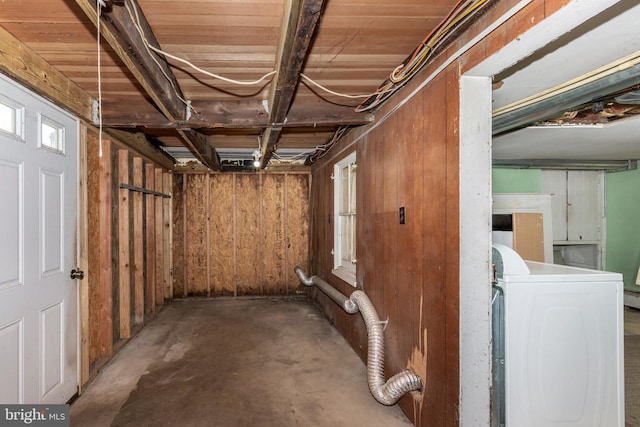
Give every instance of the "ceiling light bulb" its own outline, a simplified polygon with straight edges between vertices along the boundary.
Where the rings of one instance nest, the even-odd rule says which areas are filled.
[[[254,167],[259,168],[261,164],[260,157],[260,152],[256,150],[256,151],[253,152],[253,163]]]

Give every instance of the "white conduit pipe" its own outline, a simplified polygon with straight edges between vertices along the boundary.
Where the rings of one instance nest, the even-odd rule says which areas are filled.
[[[373,305],[365,293],[359,290],[354,291],[349,298],[338,291],[328,283],[317,276],[307,277],[299,266],[295,266],[294,271],[305,286],[317,286],[348,313],[353,314],[359,311],[364,319],[368,335],[368,349],[367,372],[369,388],[374,398],[380,403],[386,405],[393,405],[408,392],[421,390],[422,384],[421,378],[411,370],[406,369],[395,375],[385,382],[384,371],[384,333],[383,326],[385,322],[381,322]]]

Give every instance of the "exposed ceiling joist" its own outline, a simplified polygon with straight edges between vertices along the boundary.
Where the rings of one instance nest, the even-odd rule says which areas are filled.
[[[269,122],[274,125],[266,128],[262,138],[261,156],[260,161],[262,167],[266,166],[272,155],[282,129],[282,125],[292,104],[293,98],[300,79],[300,73],[304,65],[307,56],[307,52],[313,38],[314,33],[321,14],[324,0],[292,0],[287,22],[285,31],[281,36],[281,45],[279,51],[277,66],[276,83],[271,92],[269,102],[270,113]]]
[[[134,0],[129,0],[123,5],[113,5],[108,9],[102,11],[100,15],[101,33],[128,69],[142,86],[169,122],[173,123],[185,120],[187,115],[187,107],[184,102],[185,98],[172,71],[167,63],[150,52],[146,45],[145,41],[154,46],[159,46],[148,22]],[[179,131],[180,136],[198,159],[211,169],[217,170],[219,165],[216,153],[206,142],[206,137],[199,135],[194,131]],[[97,23],[96,0],[75,0],[94,24]]]
[[[123,128],[141,127],[146,128],[172,128],[185,127],[195,129],[208,129],[225,128],[231,129],[254,128],[262,128],[270,126],[269,118],[260,101],[195,101],[191,104],[196,112],[186,122],[172,123],[151,105],[147,103],[128,104],[127,110],[123,111],[121,102],[103,100],[103,124],[108,127]],[[297,127],[314,127],[351,125],[355,126],[367,124],[373,121],[373,114],[356,112],[350,107],[307,104],[297,105],[293,104],[288,112],[286,122],[281,125],[286,128]]]

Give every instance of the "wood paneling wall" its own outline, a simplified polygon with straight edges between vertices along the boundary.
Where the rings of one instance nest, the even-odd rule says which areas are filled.
[[[175,262],[174,279],[175,296],[188,296],[293,294],[298,289],[299,283],[293,272],[294,265],[308,266],[310,173],[268,173],[189,174],[177,175],[174,180],[173,219],[173,257]]]
[[[81,295],[86,295],[82,303],[82,330],[86,331],[82,339],[82,383],[86,382],[90,376],[112,356],[115,350],[139,328],[171,294],[171,255],[168,250],[171,236],[170,221],[167,214],[170,206],[171,180],[170,173],[135,155],[116,141],[104,136],[100,155],[98,134],[91,128],[83,126],[84,157],[81,162],[86,163],[86,176],[82,179],[86,189],[86,208],[88,242],[86,279],[82,281]]]
[[[460,394],[459,338],[460,269],[459,178],[459,147],[458,132],[460,75],[566,4],[564,0],[535,0],[438,74],[432,74],[446,59],[515,4],[516,0],[506,0],[499,3],[464,33],[433,63],[376,113],[377,121],[371,125],[353,130],[328,155],[313,166],[311,246],[311,274],[318,274],[347,296],[355,289],[331,273],[333,258],[333,182],[331,177],[334,164],[355,150],[357,158],[357,284],[369,296],[382,319],[390,320],[385,333],[387,350],[385,368],[387,376],[411,367],[423,380],[425,390],[404,397],[399,404],[417,426],[457,426]],[[309,290],[313,298],[361,357],[366,361],[367,333],[360,316],[348,315],[322,293]],[[393,108],[417,88],[429,74],[434,78],[399,108]],[[399,207],[406,210],[406,224],[399,224]]]

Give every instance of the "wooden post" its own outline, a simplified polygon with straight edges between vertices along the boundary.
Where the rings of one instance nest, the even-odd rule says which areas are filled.
[[[155,198],[158,197],[151,194],[145,195],[146,201],[146,239],[147,243],[146,260],[147,264],[146,291],[146,306],[147,310],[153,313],[155,312],[155,293],[156,271],[156,244],[155,221]],[[155,168],[153,164],[147,163],[145,167],[146,188],[155,192]]]
[[[164,268],[163,273],[164,293],[165,297],[169,299],[173,298],[173,285],[171,277],[172,269],[171,242],[171,220],[172,216],[171,211],[171,198],[162,198],[163,220],[163,238]],[[167,172],[163,172],[163,186],[166,194],[171,194],[172,190],[172,183],[171,174]]]
[[[93,230],[92,236],[96,236],[93,243],[98,247],[95,256],[95,263],[96,271],[89,271],[90,281],[92,285],[89,290],[90,306],[89,310],[90,324],[90,364],[102,357],[111,356],[113,349],[113,331],[112,288],[113,284],[112,257],[112,233],[111,226],[112,194],[111,190],[112,182],[111,156],[112,144],[106,139],[102,144],[102,157],[98,156],[98,142],[96,137],[88,148],[91,152],[89,161],[98,167],[89,169],[92,173],[88,180],[90,185],[97,187],[97,192],[89,196],[91,200],[91,213],[98,225],[98,230]]]
[[[134,314],[135,324],[139,325],[143,323],[144,315],[144,256],[143,247],[144,243],[143,228],[143,205],[142,207],[143,194],[138,191],[134,191],[132,195],[133,199],[133,263],[134,281],[133,285],[134,289]],[[134,157],[133,162],[133,185],[142,189],[143,183],[143,171],[142,158],[138,157]]]
[[[165,297],[163,283],[163,264],[165,259],[165,255],[163,251],[163,201],[161,197],[155,197],[155,215],[156,251],[156,280],[155,285],[156,305],[163,305]],[[162,193],[166,193],[167,191],[163,184],[162,175],[162,170],[159,168],[155,168],[155,179],[156,191]]]
[[[130,338],[131,332],[130,295],[131,295],[130,254],[129,202],[129,190],[121,188],[119,190],[118,210],[119,214],[118,219],[119,228],[118,232],[119,250],[119,301],[120,323],[120,339]],[[126,150],[118,150],[118,177],[119,183],[129,184],[129,152]]]

